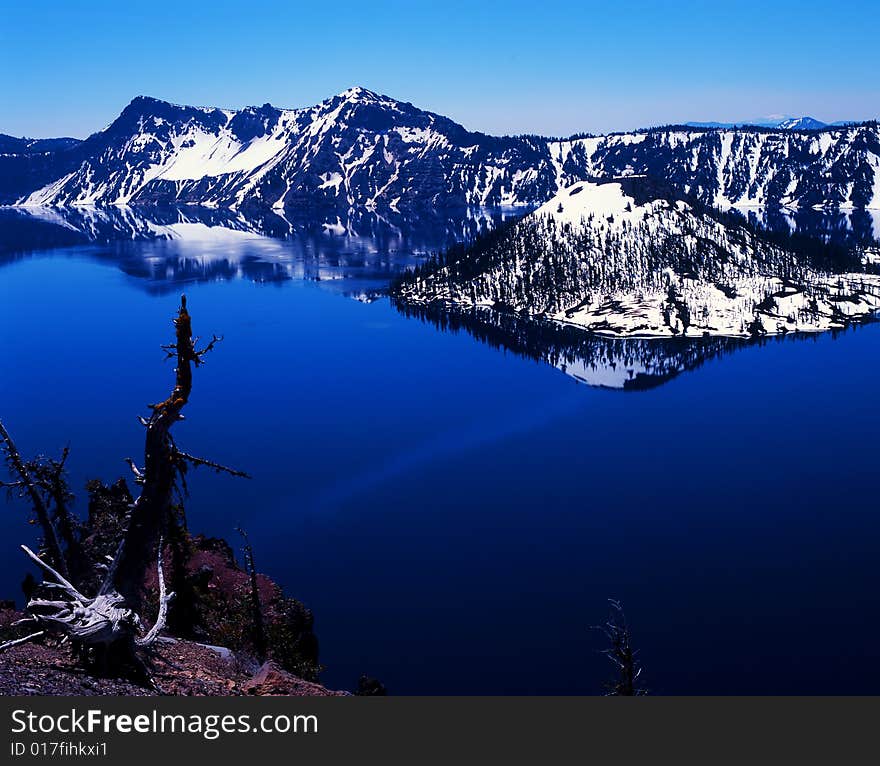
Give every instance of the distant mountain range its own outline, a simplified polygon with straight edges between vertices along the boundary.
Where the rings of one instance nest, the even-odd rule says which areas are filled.
[[[59,138],[41,139],[19,138],[0,134],[0,156],[45,154],[71,148],[81,143],[80,139],[70,138]]]
[[[495,136],[469,131],[450,119],[356,86],[313,107],[292,110],[266,105],[236,110],[180,106],[144,96],[134,99],[110,126],[82,141],[71,139],[29,140],[0,136],[0,203],[36,206],[184,204],[240,209],[305,209],[361,207],[378,210],[520,205],[537,206],[578,181],[643,173],[665,179],[680,192],[715,206],[773,206],[839,208],[880,208],[880,129],[876,123],[808,129],[807,117],[773,127],[699,128],[688,126],[654,128],[630,133],[557,139],[537,136]]]
[[[731,123],[715,122],[687,122],[686,126],[702,128],[732,128],[740,126],[744,126],[799,131],[817,130],[828,127],[855,124],[849,121],[841,121],[830,123],[826,123],[809,116],[794,117],[788,116],[775,116]]]
[[[616,337],[745,337],[828,330],[868,319],[880,308],[880,275],[864,272],[871,255],[848,250],[835,251],[813,242],[773,236],[748,227],[738,214],[724,214],[695,201],[687,201],[653,179],[632,176],[599,182],[580,182],[562,191],[525,218],[489,233],[469,245],[457,247],[400,278],[393,291],[398,302],[411,305],[446,305],[458,309],[492,309],[530,319],[549,320]]]

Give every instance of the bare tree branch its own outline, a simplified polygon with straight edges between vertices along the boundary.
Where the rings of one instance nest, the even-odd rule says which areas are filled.
[[[195,352],[196,359],[194,360],[197,366],[203,363],[203,357],[205,356],[213,350],[216,344],[223,341],[223,336],[213,335],[211,340],[206,347],[199,351]]]
[[[213,469],[218,472],[224,472],[236,477],[250,479],[253,477],[243,471],[229,467],[207,459],[197,457],[182,451],[175,447],[174,452],[175,457],[181,460],[196,466],[205,466]]]
[[[163,569],[163,540],[160,539],[158,552],[157,569],[159,588],[159,604],[157,617],[155,622],[152,627],[143,638],[135,640],[136,645],[143,647],[147,647],[153,644],[161,632],[165,628],[167,621],[167,613],[168,605],[175,595],[175,592],[167,593]]]
[[[134,476],[135,483],[139,484],[143,484],[144,480],[144,473],[138,468],[133,459],[129,457],[125,459],[125,461],[129,467],[131,471]]]
[[[173,493],[178,472],[170,430],[180,417],[192,391],[192,367],[200,362],[193,343],[191,318],[187,308],[186,296],[181,296],[180,308],[173,321],[175,332],[174,354],[176,358],[175,381],[170,395],[163,401],[149,407],[152,411],[146,422],[144,466],[140,471],[143,477],[142,490],[130,512],[126,532],[113,563],[107,573],[113,582],[105,581],[104,591],[116,590],[123,595],[131,607],[139,610],[143,578],[160,536],[171,521]]]
[[[15,646],[28,642],[44,635],[45,635],[45,630],[41,630],[21,638],[7,641],[0,645],[0,652],[4,651]]]
[[[54,577],[58,585],[59,585],[78,600],[85,600],[84,596],[63,576],[50,565],[41,559],[29,548],[22,544],[20,547],[28,557]]]
[[[14,642],[8,642],[1,648],[8,648],[38,637],[49,631],[66,636],[79,644],[87,646],[109,645],[121,640],[126,642],[136,632],[140,624],[137,614],[127,607],[123,598],[116,592],[100,594],[94,598],[86,597],[55,569],[41,559],[26,546],[21,545],[23,552],[55,579],[54,587],[63,592],[66,598],[62,600],[31,599],[28,604],[31,618],[44,629]],[[44,613],[45,609],[54,609],[52,613]]]

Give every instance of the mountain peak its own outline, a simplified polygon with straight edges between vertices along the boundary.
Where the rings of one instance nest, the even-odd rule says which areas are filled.
[[[808,116],[793,117],[782,120],[776,127],[787,130],[813,130],[820,129],[827,126],[827,124],[812,117]]]
[[[351,87],[340,93],[335,97],[349,101],[369,101],[382,100],[388,98],[361,86],[356,86]]]
[[[142,94],[141,95],[135,96],[128,105],[129,107],[139,105],[171,105],[170,102],[154,97]]]
[[[164,113],[175,108],[171,103],[149,96],[139,95],[130,101],[115,120],[111,123],[110,128],[115,126],[125,130],[130,130],[132,123],[142,118]]]
[[[162,113],[174,110],[197,110],[201,108],[197,107],[191,107],[173,103],[165,100],[150,96],[144,95],[139,95],[134,98],[129,103],[121,112],[120,117],[133,114],[143,114]]]

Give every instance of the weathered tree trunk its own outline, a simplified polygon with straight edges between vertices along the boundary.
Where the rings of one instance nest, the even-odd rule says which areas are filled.
[[[111,571],[110,584],[126,601],[131,608],[139,611],[142,605],[144,576],[154,557],[159,536],[165,532],[171,518],[173,494],[178,462],[170,432],[174,424],[182,418],[182,411],[188,401],[192,388],[192,366],[200,364],[200,354],[196,352],[192,335],[191,320],[186,304],[186,299],[183,295],[177,317],[173,320],[176,333],[173,355],[177,361],[175,385],[169,397],[159,404],[151,405],[152,413],[146,424],[144,467],[141,472],[142,492],[132,506],[125,536],[122,541]]]
[[[175,594],[166,592],[163,568],[163,536],[171,521],[175,483],[186,463],[205,465],[240,476],[245,474],[177,450],[170,434],[171,427],[181,418],[192,389],[192,367],[200,364],[203,356],[220,340],[215,335],[205,349],[197,352],[192,335],[191,321],[184,295],[175,320],[176,342],[166,347],[169,357],[176,357],[175,384],[170,396],[160,404],[152,405],[151,418],[142,421],[146,429],[144,470],[129,462],[143,491],[132,504],[126,522],[126,529],[96,595],[90,598],[78,590],[68,577],[64,554],[45,503],[5,429],[0,430],[11,466],[21,478],[17,485],[29,494],[46,535],[51,565],[22,545],[23,551],[52,577],[40,589],[53,595],[48,598],[32,597],[28,605],[29,617],[24,621],[34,623],[40,630],[27,636],[25,641],[52,632],[64,635],[85,655],[92,649],[102,656],[132,660],[137,665],[134,647],[152,644],[166,624],[168,604]],[[158,561],[159,599],[158,613],[151,629],[140,638],[145,576],[155,557]],[[22,642],[18,639],[0,646],[1,650]]]

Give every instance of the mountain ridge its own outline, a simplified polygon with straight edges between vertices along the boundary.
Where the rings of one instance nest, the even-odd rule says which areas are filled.
[[[747,127],[720,129],[667,126],[599,136],[582,135],[565,139],[527,135],[494,136],[470,130],[446,117],[356,85],[311,107],[285,109],[266,104],[236,110],[182,105],[145,95],[135,97],[109,126],[83,140],[37,153],[24,149],[0,155],[0,203],[26,205],[193,204],[236,209],[321,207],[391,209],[427,207],[538,206],[567,185],[583,180],[641,173],[666,178],[674,187],[719,207],[774,205],[796,207],[880,208],[880,130],[875,122],[805,131]]]
[[[827,123],[807,115],[796,117],[786,115],[782,116],[760,118],[753,120],[744,120],[732,122],[708,121],[701,122],[697,121],[689,121],[683,124],[689,127],[708,128],[721,128],[754,127],[785,130],[819,130],[825,128],[852,124],[845,121]]]

